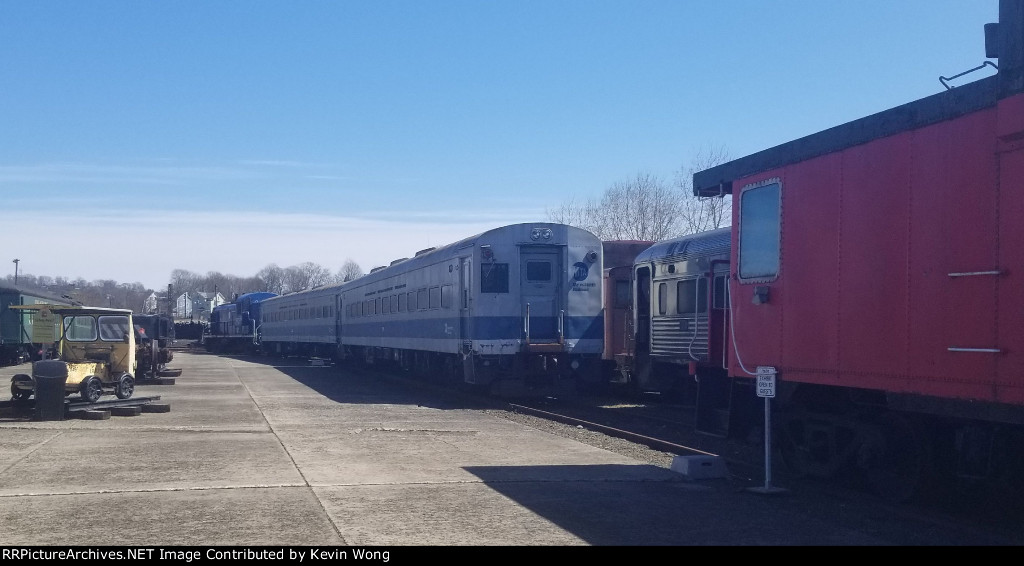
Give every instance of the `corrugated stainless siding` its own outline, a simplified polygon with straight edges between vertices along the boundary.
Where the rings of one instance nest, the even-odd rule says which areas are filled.
[[[671,358],[677,361],[699,361],[704,362],[709,360],[708,341],[709,328],[707,315],[696,316],[692,315],[662,316],[655,316],[652,321],[651,355],[654,357]]]

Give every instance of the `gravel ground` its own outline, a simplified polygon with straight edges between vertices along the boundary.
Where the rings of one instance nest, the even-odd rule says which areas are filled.
[[[581,425],[566,424],[547,419],[512,411],[494,410],[488,410],[487,413],[540,430],[559,436],[573,439],[583,443],[657,466],[666,468],[670,468],[675,455],[650,448],[648,446],[587,429]]]

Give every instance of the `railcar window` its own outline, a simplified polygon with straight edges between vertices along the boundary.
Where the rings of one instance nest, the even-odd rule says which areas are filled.
[[[381,298],[382,314],[386,314],[390,313],[390,296],[385,296]]]
[[[441,308],[447,309],[451,308],[452,298],[452,285],[443,285],[441,288]]]
[[[630,281],[626,280],[615,280],[614,293],[614,306],[618,308],[625,308],[629,307],[631,300],[631,290]]]
[[[761,278],[774,277],[778,274],[780,259],[780,182],[775,180],[764,184],[750,186],[742,191],[740,196],[739,239],[739,274],[741,278]]]
[[[390,299],[391,308],[391,312],[394,313],[399,312],[399,302],[398,295],[391,295],[391,301]]]
[[[440,287],[431,287],[429,290],[429,309],[436,309],[440,308],[441,298],[441,291]]]
[[[527,281],[549,281],[551,278],[551,263],[547,261],[527,261]]]
[[[408,298],[408,311],[411,312],[417,310],[416,299],[416,294],[414,291],[407,294]]]
[[[403,293],[398,295],[398,309],[400,313],[406,311],[407,299],[406,300],[407,295]]]
[[[667,283],[660,283],[658,289],[658,306],[659,314],[663,315],[667,313],[668,292]]]
[[[382,298],[378,297],[374,299],[373,304],[373,309],[374,314],[378,314],[382,313],[381,306],[381,299]]]
[[[97,337],[97,328],[96,321],[93,317],[85,316],[71,316],[64,319],[65,337],[70,341],[95,341]]]
[[[99,327],[100,339],[104,341],[112,341],[119,342],[123,341],[128,332],[129,326],[127,316],[101,316],[99,319]]]
[[[509,293],[509,265],[506,263],[485,263],[481,265],[481,293]]]
[[[700,279],[690,279],[688,280],[678,281],[676,287],[676,314],[699,313],[707,312],[707,302],[705,293],[701,292]]]
[[[417,304],[418,310],[423,310],[428,308],[427,288],[417,290]]]

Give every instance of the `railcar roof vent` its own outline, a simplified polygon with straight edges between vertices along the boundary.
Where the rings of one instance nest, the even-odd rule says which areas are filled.
[[[378,266],[371,269],[370,273],[373,273],[386,268],[388,266]]]
[[[416,252],[415,255],[417,257],[423,254],[427,253],[436,249],[435,247],[431,247]]]
[[[389,264],[392,266],[404,261],[405,261],[410,258],[401,258],[393,261]]]

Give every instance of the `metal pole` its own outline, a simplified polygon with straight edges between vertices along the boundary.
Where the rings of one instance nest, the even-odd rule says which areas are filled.
[[[15,264],[14,285],[17,286],[18,282],[18,268],[20,260],[21,259],[13,259],[13,263]]]
[[[771,397],[764,397],[765,406],[764,410],[765,432],[765,437],[764,441],[765,451],[765,491],[771,491],[771,470],[772,466],[771,457],[772,452],[771,445],[772,430],[771,423],[771,409],[770,407]]]

